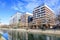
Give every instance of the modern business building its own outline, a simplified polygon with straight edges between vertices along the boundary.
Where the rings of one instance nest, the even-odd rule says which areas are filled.
[[[45,4],[40,6],[39,6],[35,8],[34,7],[33,14],[33,28],[38,28],[46,26],[44,27],[49,28],[51,28],[49,27],[53,28],[51,27],[55,25],[55,16],[54,11]]]
[[[33,24],[33,16],[28,16],[28,27],[31,28],[32,28]]]
[[[21,13],[20,12],[16,12],[16,15],[15,13],[12,17],[11,15],[10,21],[10,25],[13,27],[19,26],[18,25],[21,18]]]
[[[29,21],[29,17],[33,16],[31,15],[33,14],[27,12],[21,15],[20,27],[25,28],[29,27],[28,26]]]

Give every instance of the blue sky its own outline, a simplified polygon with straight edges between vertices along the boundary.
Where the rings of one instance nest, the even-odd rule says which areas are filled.
[[[38,6],[42,4],[43,3],[47,4],[49,7],[53,9],[56,14],[57,14],[57,13],[60,8],[60,3],[59,5],[60,1],[60,0],[0,0],[0,18],[1,20],[0,21],[3,23],[8,24],[9,22],[10,17],[16,13],[17,11],[24,12],[28,12],[32,13],[33,9]]]

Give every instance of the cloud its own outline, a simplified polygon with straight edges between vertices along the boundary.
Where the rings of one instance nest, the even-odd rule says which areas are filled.
[[[58,14],[58,10],[60,9],[60,0],[52,0],[48,1],[50,0],[45,0],[45,2],[48,6],[54,10],[55,14]]]
[[[55,11],[59,5],[60,1],[60,0],[52,0],[48,1],[50,0],[45,0],[45,4],[46,4],[50,7]]]
[[[41,4],[42,1],[40,0],[19,0],[21,1],[17,0],[15,1],[18,3],[13,3],[15,4],[11,7],[15,10],[19,10],[24,12],[27,11],[31,12],[34,8]]]
[[[23,7],[20,7],[15,6],[11,7],[11,8],[17,11],[19,11],[24,12]]]
[[[55,9],[58,9],[57,6],[58,8],[59,0],[49,0],[51,1],[47,0],[15,0],[15,1],[12,7],[15,11],[16,10],[24,12],[29,11],[27,12],[32,12],[34,8],[42,4],[43,3],[47,4],[47,5],[55,11],[58,11]],[[59,5],[59,7],[60,7],[60,6]]]
[[[45,3],[48,5],[52,6],[56,5],[59,1],[60,0],[52,0],[48,1],[50,0],[45,0]]]
[[[27,4],[25,8],[29,11],[31,11],[36,7],[38,6],[38,3],[31,3]]]
[[[56,15],[59,15],[60,13],[60,7],[59,5],[56,9],[55,7],[55,11]]]
[[[14,6],[12,7],[11,8],[15,10],[19,10],[18,7]]]
[[[24,9],[24,3],[23,3],[18,0],[19,1],[13,2],[15,3],[11,6],[12,7],[10,8],[15,10],[24,12],[23,7]]]

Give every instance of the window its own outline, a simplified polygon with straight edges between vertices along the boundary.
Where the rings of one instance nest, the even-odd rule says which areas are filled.
[[[42,13],[37,13],[40,14]]]
[[[46,8],[44,7],[40,8],[42,9]]]
[[[35,18],[38,18],[38,13],[36,13]]]
[[[46,19],[42,19],[42,23],[45,23],[46,21]]]
[[[45,11],[41,11],[41,13],[45,13]]]
[[[39,10],[41,9],[36,9]]]

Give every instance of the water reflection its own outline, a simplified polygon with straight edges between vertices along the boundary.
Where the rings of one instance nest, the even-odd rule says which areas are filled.
[[[28,34],[28,40],[46,40],[46,35],[45,35],[41,34],[43,35],[35,34]]]
[[[55,35],[50,35],[38,34],[28,34],[28,40],[60,40],[60,37],[59,37]]]
[[[13,39],[9,38],[12,40],[60,40],[60,37],[55,35],[49,35],[41,34],[31,33],[23,32],[19,32],[13,31],[12,33],[10,32],[12,34],[10,34],[12,38]]]
[[[9,32],[9,40],[26,40],[26,32],[22,32],[13,31]]]

